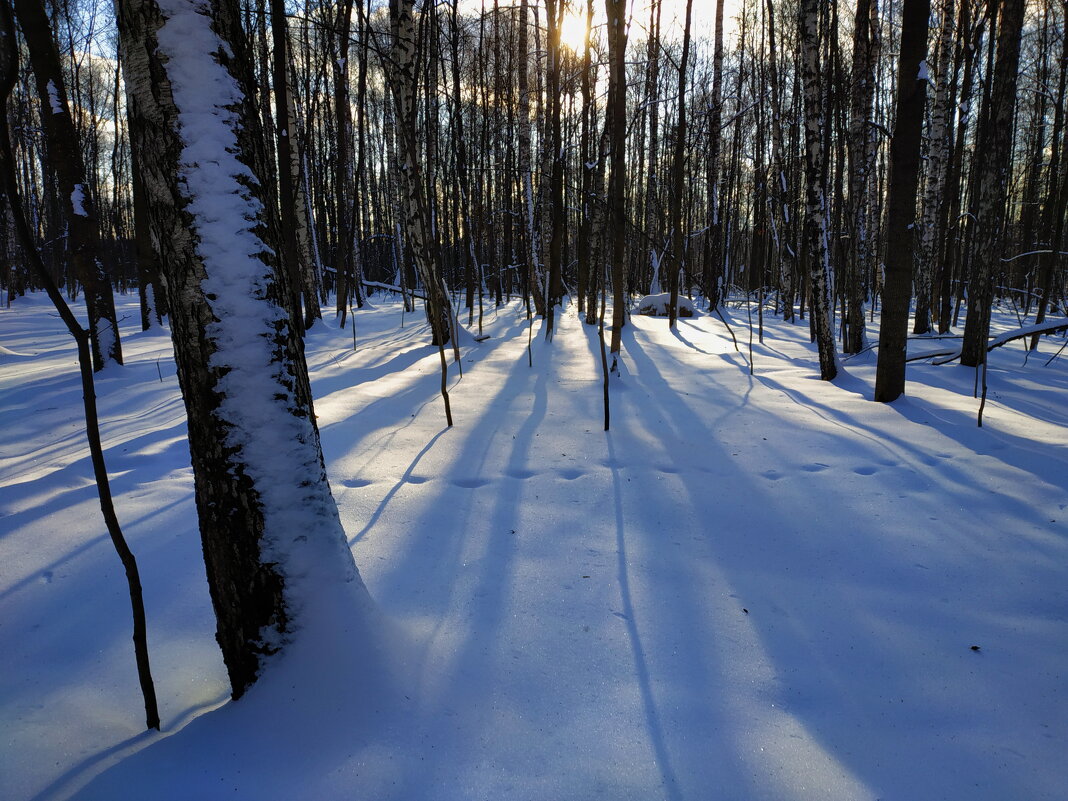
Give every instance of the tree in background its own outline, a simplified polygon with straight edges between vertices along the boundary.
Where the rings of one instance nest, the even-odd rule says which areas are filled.
[[[60,58],[50,21],[40,0],[17,0],[13,7],[27,43],[41,103],[43,125],[47,140],[50,166],[54,171],[68,239],[67,249],[73,272],[85,287],[93,367],[98,370],[111,363],[122,364],[122,352],[111,282],[103,261],[99,223],[87,180],[81,145],[71,112]]]

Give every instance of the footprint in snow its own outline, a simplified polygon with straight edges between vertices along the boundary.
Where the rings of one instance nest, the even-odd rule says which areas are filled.
[[[451,482],[454,486],[467,489],[476,489],[490,483],[488,479],[476,478],[462,478],[460,479],[456,479]]]
[[[340,482],[341,485],[348,488],[362,488],[368,486],[373,482],[367,479],[351,478],[349,479],[342,479]]]

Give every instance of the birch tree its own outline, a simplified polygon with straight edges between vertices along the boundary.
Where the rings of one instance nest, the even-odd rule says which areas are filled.
[[[942,0],[940,31],[936,52],[934,85],[935,90],[930,112],[930,121],[926,143],[927,163],[922,216],[919,226],[919,245],[917,253],[915,289],[916,305],[913,334],[923,334],[931,332],[933,283],[935,267],[939,260],[938,246],[944,235],[940,229],[941,215],[947,180],[951,118],[949,76],[953,68],[952,53],[954,26],[954,0]]]
[[[872,117],[876,78],[875,71],[880,49],[878,29],[878,0],[858,0],[856,7],[852,58],[849,139],[850,161],[848,207],[847,215],[850,235],[851,251],[847,260],[845,326],[842,349],[847,353],[858,353],[866,346],[864,309],[866,280],[871,269],[872,253],[872,237],[868,225],[872,175],[876,162],[876,131]]]
[[[819,24],[820,10],[818,0],[801,0],[801,35],[805,117],[806,227],[805,242],[806,260],[811,278],[811,311],[819,357],[820,372],[822,380],[833,380],[837,374],[834,335],[830,320],[829,269],[826,222],[825,164],[823,139],[825,122],[822,103]]]
[[[245,692],[276,653],[294,644],[305,627],[341,598],[356,604],[365,597],[326,477],[303,350],[287,311],[288,277],[277,260],[277,235],[268,228],[260,175],[264,168],[264,141],[252,95],[247,45],[234,0],[122,0],[118,7],[131,130],[141,153],[152,236],[167,285],[176,364],[187,415],[196,504],[210,591],[217,621],[217,634],[235,700]]]

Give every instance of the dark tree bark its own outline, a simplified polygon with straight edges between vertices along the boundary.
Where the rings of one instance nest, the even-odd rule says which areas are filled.
[[[847,353],[859,353],[865,346],[865,316],[866,280],[871,268],[872,253],[872,237],[868,226],[871,177],[875,167],[877,142],[872,117],[876,78],[875,71],[880,48],[878,32],[878,0],[858,0],[856,7],[852,58],[849,138],[850,170],[849,174],[848,221],[851,249],[846,261],[845,288],[846,305],[843,350]]]
[[[890,146],[890,179],[888,193],[887,247],[876,381],[874,400],[884,402],[893,401],[904,392],[906,348],[914,261],[913,257],[922,127],[926,94],[927,76],[920,68],[926,57],[930,0],[904,0],[896,104],[896,124]]]
[[[677,323],[680,276],[684,266],[687,239],[683,227],[683,207],[686,140],[687,136],[686,85],[690,51],[690,36],[692,9],[692,0],[686,0],[682,55],[680,61],[677,87],[678,93],[678,115],[673,154],[672,195],[670,202],[669,231],[670,239],[668,275],[669,303],[668,307],[669,327],[674,329]]]
[[[1035,285],[1039,298],[1035,322],[1040,323],[1045,320],[1053,287],[1054,268],[1063,249],[1065,218],[1068,213],[1068,138],[1065,134],[1065,116],[1066,84],[1068,80],[1068,35],[1062,34],[1062,45],[1057,96],[1055,100],[1055,114],[1052,144],[1052,156],[1049,164],[1047,197],[1041,226],[1042,234],[1050,252],[1040,255]],[[1061,16],[1062,26],[1068,25],[1068,0],[1063,0],[1061,4]],[[1041,336],[1036,334],[1030,340],[1029,349],[1036,350]]]
[[[312,288],[312,299],[303,281],[306,271],[301,264],[297,241],[298,225],[297,211],[298,199],[293,169],[294,157],[292,119],[288,77],[288,31],[284,0],[270,0],[272,43],[272,77],[277,135],[278,189],[279,193],[281,254],[283,267],[287,271],[291,297],[289,303],[294,324],[302,335],[306,325],[315,319],[312,312],[319,308]],[[303,311],[306,305],[310,318],[305,318]]]
[[[1011,173],[1013,126],[1021,38],[1025,4],[1024,0],[1005,0],[1000,5],[1001,15],[997,38],[997,58],[991,87],[982,120],[977,151],[979,175],[974,215],[976,226],[972,254],[972,279],[969,284],[968,307],[960,362],[966,366],[977,366],[986,359],[996,264],[1000,256],[1006,222],[1006,202]]]
[[[610,230],[610,266],[613,288],[613,310],[610,352],[614,355],[620,353],[622,329],[625,323],[626,301],[624,281],[625,231],[627,216],[625,192],[626,182],[626,87],[625,56],[627,37],[625,27],[625,5],[623,0],[605,0],[608,23],[609,69],[609,86],[607,106],[607,123],[610,139],[610,174],[607,201],[607,208]]]
[[[546,0],[548,24],[547,39],[547,56],[548,60],[546,96],[549,114],[547,155],[550,166],[549,187],[549,233],[547,290],[545,302],[546,337],[551,339],[554,332],[556,308],[563,296],[562,256],[565,233],[563,184],[565,155],[563,148],[561,130],[561,46],[559,33],[564,11],[564,0]]]

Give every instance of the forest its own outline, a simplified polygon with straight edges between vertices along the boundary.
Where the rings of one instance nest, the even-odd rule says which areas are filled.
[[[1068,666],[1065,216],[1068,211],[1068,0],[339,0],[5,0],[0,7],[0,292],[0,621],[0,717],[13,745],[0,761],[0,795],[17,799],[266,798],[1057,798],[1068,715],[1060,680]]]
[[[1064,5],[1051,2],[917,4],[910,23],[898,3],[761,3],[732,7],[661,0],[633,7],[572,2],[427,3],[412,19],[407,108],[394,103],[390,11],[383,3],[353,1],[339,5],[246,3],[238,10],[246,76],[262,148],[262,177],[304,327],[326,317],[340,325],[375,287],[396,287],[411,303],[429,281],[458,296],[460,321],[473,328],[487,307],[517,296],[548,324],[565,294],[595,323],[600,289],[607,289],[611,325],[620,330],[627,298],[666,291],[715,308],[735,290],[760,298],[770,314],[811,319],[827,378],[831,350],[850,355],[867,347],[864,320],[877,312],[890,277],[905,269],[914,335],[965,328],[964,363],[979,364],[992,301],[1006,301],[1040,324],[1063,303],[1065,271],[1059,259],[1066,202]],[[143,327],[166,312],[166,297],[138,201],[138,167],[129,132],[119,39],[111,4],[64,2],[20,23],[42,50],[55,50],[47,68],[24,57],[8,103],[14,164],[36,245],[57,284],[96,286],[67,254],[68,183],[82,187],[104,276],[93,313],[113,322],[109,291],[141,293]],[[889,193],[903,31],[925,30],[908,55],[918,70],[911,105],[915,144],[897,160],[916,186],[903,203],[906,228],[894,231]],[[5,230],[3,280],[10,299],[36,286],[11,230]],[[74,130],[49,134],[56,101],[67,107]],[[121,358],[118,343],[94,354],[100,363]],[[418,189],[417,215],[407,207],[412,188]]]

